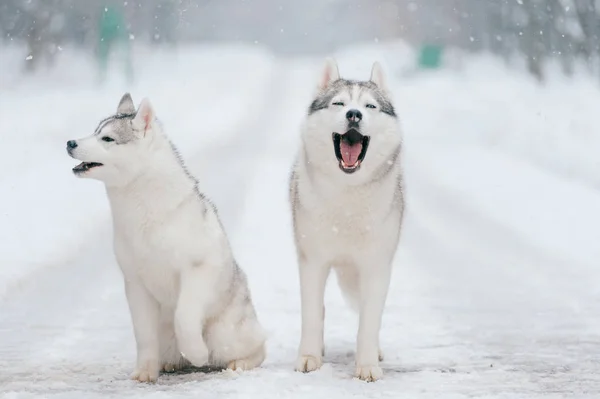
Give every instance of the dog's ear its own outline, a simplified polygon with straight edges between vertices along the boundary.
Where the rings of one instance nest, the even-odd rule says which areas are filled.
[[[141,102],[138,108],[136,116],[133,120],[133,124],[134,128],[145,136],[147,131],[151,129],[153,126],[155,118],[155,112],[148,98],[144,98]]]
[[[319,91],[323,90],[329,86],[333,82],[341,78],[340,77],[338,67],[336,62],[333,58],[329,57],[325,59],[325,64],[322,70],[318,83],[317,89]]]
[[[371,74],[370,81],[374,83],[381,89],[385,91],[387,91],[388,90],[386,77],[382,67],[380,63],[376,61],[373,65],[372,68]]]
[[[117,113],[120,114],[130,114],[135,112],[135,107],[131,96],[130,93],[125,93],[122,97],[117,108]]]

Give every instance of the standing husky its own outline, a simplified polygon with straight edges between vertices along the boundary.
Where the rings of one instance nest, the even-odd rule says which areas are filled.
[[[401,160],[401,131],[394,108],[391,103],[383,72],[378,62],[373,65],[370,81],[351,81],[340,78],[337,65],[333,59],[328,59],[318,85],[318,92],[308,111],[308,116],[302,128],[302,143],[290,178],[290,197],[300,275],[302,319],[302,330],[296,369],[305,373],[321,368],[324,349],[324,291],[331,266],[335,269],[341,290],[352,308],[359,312],[355,375],[362,380],[374,381],[382,377],[383,373],[379,365],[382,356],[379,350],[379,336],[382,314],[388,291],[393,259],[399,239],[404,210]]]
[[[94,134],[81,139],[67,141],[67,151],[70,156],[83,162],[72,169],[76,176],[104,181],[112,212],[114,232],[114,251],[125,280],[125,291],[132,319],[137,348],[137,367],[131,378],[143,382],[156,381],[160,370],[171,371],[189,365],[202,366],[208,363],[233,369],[249,369],[261,365],[265,357],[265,334],[257,319],[244,273],[237,265],[214,206],[199,192],[196,180],[189,174],[173,145],[163,133],[149,101],[145,98],[136,111],[130,95],[126,93],[118,104],[117,114],[101,121]]]

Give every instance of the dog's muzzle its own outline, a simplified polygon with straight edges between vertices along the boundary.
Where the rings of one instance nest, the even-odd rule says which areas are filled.
[[[68,141],[67,142],[66,149],[69,155],[72,155],[72,151],[79,146],[75,140],[70,140]]]
[[[82,162],[76,166],[72,169],[73,173],[77,175],[81,175],[93,168],[100,167],[104,164],[97,162]],[[67,152],[72,158],[76,158],[73,155],[73,151],[79,146],[75,140],[68,140],[66,147]]]
[[[370,136],[362,135],[358,130],[351,128],[346,133],[342,134],[334,132],[332,136],[336,158],[338,159],[339,168],[345,173],[350,174],[355,172],[360,169],[360,166],[364,159],[367,151],[370,140]]]

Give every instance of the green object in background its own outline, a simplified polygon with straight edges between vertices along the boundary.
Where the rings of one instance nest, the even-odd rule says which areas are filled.
[[[128,33],[126,27],[126,21],[122,12],[115,7],[108,6],[103,8],[100,16],[99,25],[98,59],[100,70],[100,77],[101,81],[105,80],[108,67],[108,62],[110,55],[112,49],[118,44],[123,52],[123,56],[125,65],[125,74],[129,83],[133,80],[133,71],[131,57],[131,51]]]
[[[441,45],[429,44],[425,44],[421,46],[419,54],[418,65],[420,69],[436,69],[440,67],[441,63],[441,59],[443,48]]]

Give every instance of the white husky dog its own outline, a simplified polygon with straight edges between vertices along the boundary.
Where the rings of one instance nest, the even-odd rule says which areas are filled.
[[[265,334],[256,316],[244,272],[237,265],[214,206],[199,192],[197,182],[186,169],[175,148],[163,132],[149,101],[145,98],[136,111],[130,95],[126,93],[118,105],[117,114],[101,121],[93,135],[81,139],[68,141],[67,150],[70,156],[83,162],[73,169],[75,176],[96,179],[104,182],[112,213],[114,232],[114,251],[125,280],[125,291],[130,310],[137,347],[137,366],[131,378],[144,382],[156,381],[160,371],[172,371],[190,364],[197,366],[212,365],[237,369],[249,369],[259,366],[265,359]]]
[[[404,211],[401,154],[401,130],[388,90],[382,69],[378,63],[373,64],[370,81],[353,81],[341,79],[336,62],[328,58],[318,85],[318,90],[302,129],[302,143],[290,178],[290,197],[300,275],[302,319],[302,330],[296,369],[303,372],[310,372],[321,367],[324,348],[324,292],[330,269],[335,269],[341,290],[352,308],[359,312],[355,376],[363,380],[375,381],[384,375],[378,363],[383,358],[379,349],[379,331],[390,280],[392,265],[399,239]]]

